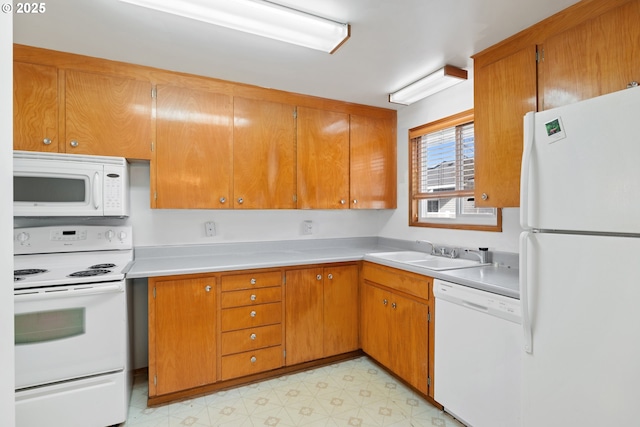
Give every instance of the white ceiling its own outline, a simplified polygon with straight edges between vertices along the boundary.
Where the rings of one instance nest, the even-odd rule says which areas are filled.
[[[388,94],[447,64],[471,70],[472,64],[471,55],[577,2],[573,0],[273,0],[298,9],[351,24],[351,38],[333,55],[146,9],[114,0],[48,0],[44,14],[14,15],[14,43],[29,45],[134,63],[339,100],[396,109],[403,107],[386,102]]]

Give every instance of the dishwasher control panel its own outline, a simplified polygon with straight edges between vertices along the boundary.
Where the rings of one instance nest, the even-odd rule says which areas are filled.
[[[479,311],[517,323],[521,323],[522,310],[521,303],[519,300],[465,286],[436,279],[433,285],[433,291],[435,299],[439,298],[474,310]]]

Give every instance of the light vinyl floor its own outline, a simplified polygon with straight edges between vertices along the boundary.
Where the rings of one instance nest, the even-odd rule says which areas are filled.
[[[282,427],[303,426],[319,427],[350,426],[360,427],[415,426],[459,427],[463,425],[447,414],[430,404],[366,357],[358,358],[241,387],[213,393],[205,396],[152,408],[146,406],[148,385],[146,377],[136,377],[126,427],[172,427],[195,426],[253,427],[272,426]]]

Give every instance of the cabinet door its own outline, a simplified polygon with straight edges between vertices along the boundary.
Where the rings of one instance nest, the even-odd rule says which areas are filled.
[[[296,207],[295,198],[295,140],[296,134],[295,129],[294,106],[272,102],[234,97],[234,154],[233,158],[234,188],[234,208],[263,209],[292,209]]]
[[[523,140],[523,117],[525,113],[536,110],[536,47],[532,45],[496,62],[475,70],[474,97],[475,107],[474,111],[475,137],[475,206],[480,207],[519,207],[520,170]]]
[[[14,96],[13,101],[14,145],[15,150],[41,151],[58,152],[58,76],[56,67],[16,62],[13,66],[13,82]]]
[[[215,278],[199,278],[195,279],[170,280],[158,279],[149,282],[149,378],[157,377],[157,386],[153,381],[149,381],[149,396],[155,396],[213,383],[216,379],[216,295]]]
[[[640,82],[640,26],[637,21],[640,16],[640,2],[632,1],[562,33],[549,38],[543,44],[543,60],[541,64],[541,79],[543,103],[542,109],[549,109],[620,90],[625,89],[631,81]]]
[[[350,123],[350,207],[356,209],[383,209],[396,208],[397,204],[396,147],[396,123],[394,119],[388,118],[379,118],[351,115]]]
[[[155,167],[156,193],[156,208],[218,209],[231,207],[231,171],[233,143],[232,110],[232,101],[231,96],[204,91],[163,85],[157,87],[157,125]]]
[[[324,357],[353,351],[358,349],[358,320],[359,316],[358,301],[358,266],[353,265],[349,266],[328,267],[324,269],[323,305],[324,345]]]
[[[65,117],[66,135],[63,152],[77,154],[88,154],[125,157],[135,159],[150,159],[151,151],[151,82],[113,76],[68,70],[65,73]]]
[[[387,292],[374,286],[364,284],[361,288],[361,343],[363,351],[375,359],[384,366],[391,367],[389,336],[393,331],[390,324],[390,303],[391,295]]]
[[[334,112],[302,107],[297,107],[297,207],[303,209],[344,209],[349,207],[349,114]]]
[[[391,297],[392,329],[390,349],[392,363],[391,368],[396,374],[420,391],[427,394],[428,361],[428,305],[393,293]]]
[[[323,318],[323,268],[313,268],[312,269],[292,270],[286,272],[285,302],[286,300],[285,317],[286,366],[288,366],[312,360],[323,358],[323,334],[322,330]]]

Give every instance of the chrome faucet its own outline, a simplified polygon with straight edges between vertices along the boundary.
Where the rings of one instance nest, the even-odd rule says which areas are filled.
[[[430,245],[431,249],[430,254],[434,255],[435,253],[435,246],[431,241],[425,240],[416,240],[416,243],[420,244],[422,243],[426,243]]]
[[[464,249],[465,253],[476,255],[479,259],[480,263],[484,264],[488,262],[488,249],[486,248],[479,248],[479,250]]]

